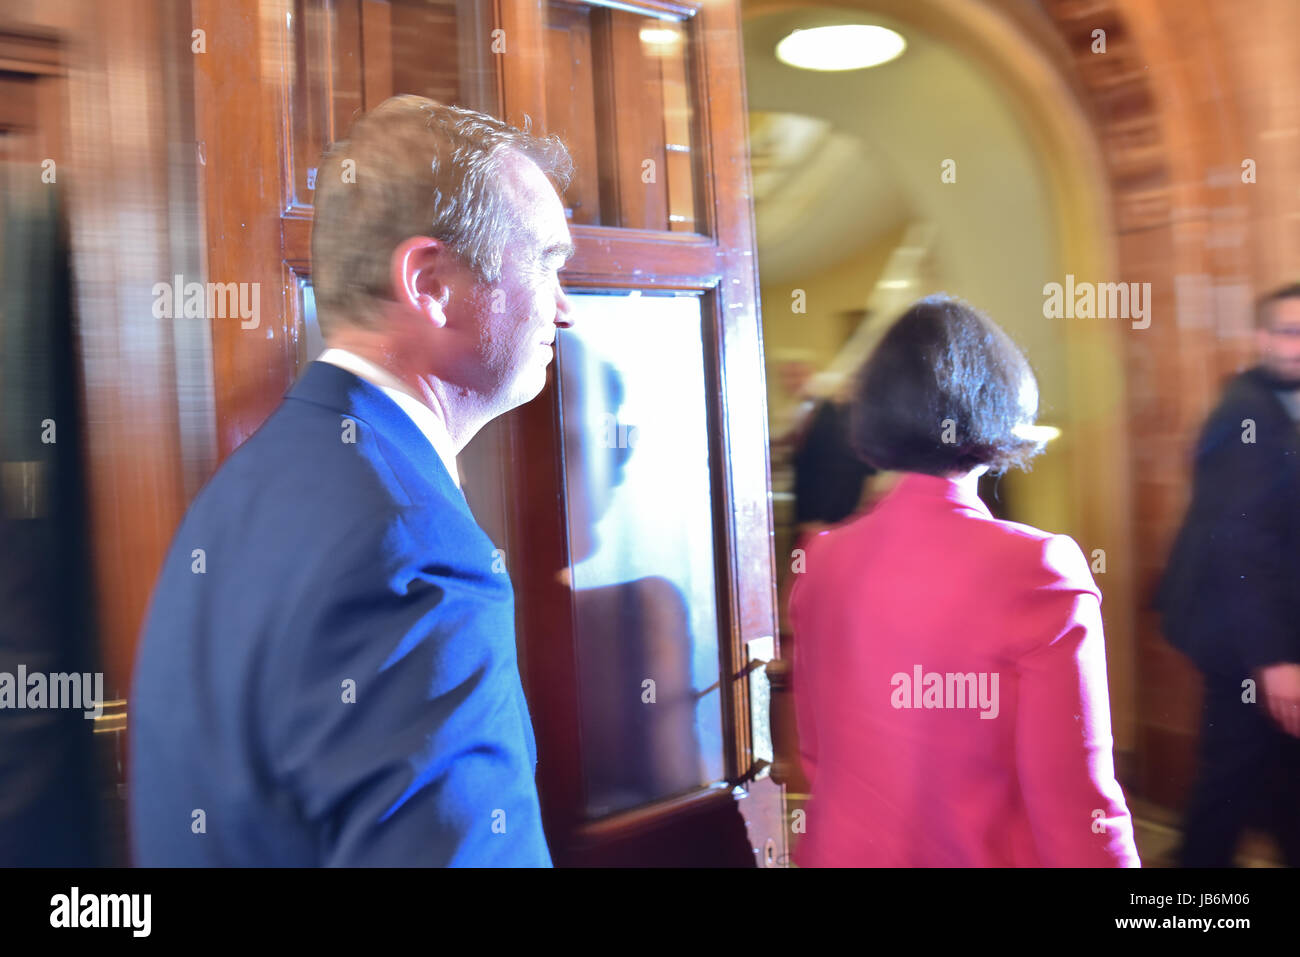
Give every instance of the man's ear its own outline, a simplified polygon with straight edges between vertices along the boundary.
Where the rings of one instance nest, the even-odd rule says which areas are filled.
[[[391,282],[395,299],[399,304],[416,310],[438,328],[446,325],[445,310],[451,295],[450,287],[443,277],[443,270],[449,266],[449,253],[444,243],[429,237],[411,237],[404,241],[394,250],[391,260]]]

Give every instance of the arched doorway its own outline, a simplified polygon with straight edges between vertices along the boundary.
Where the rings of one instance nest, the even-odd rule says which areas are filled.
[[[1072,535],[1093,561],[1094,574],[1103,589],[1117,759],[1126,782],[1135,785],[1139,747],[1137,594],[1126,358],[1134,347],[1126,338],[1147,333],[1122,320],[1050,319],[1043,315],[1043,284],[1070,276],[1100,282],[1128,280],[1119,266],[1123,217],[1137,217],[1141,208],[1119,196],[1087,87],[1061,65],[1071,59],[1071,35],[1045,15],[1016,18],[997,4],[966,0],[858,0],[833,6],[784,0],[746,0],[745,14],[751,121],[756,111],[809,112],[869,144],[864,152],[885,154],[876,165],[908,199],[904,213],[889,209],[889,222],[900,216],[935,227],[941,286],[989,310],[1027,349],[1044,385],[1044,416],[1063,433],[1031,475],[1005,480],[1015,519]],[[891,93],[874,100],[853,86],[839,103],[818,92],[815,79],[804,86],[794,70],[764,77],[773,43],[790,29],[833,22],[871,22],[893,27],[908,37],[926,73],[918,78],[896,70]],[[783,339],[774,330],[796,280],[779,274],[773,288],[764,270],[764,209],[758,204],[760,270],[764,285],[765,341],[770,349]],[[971,114],[999,129],[993,133],[971,129]],[[956,183],[940,179],[946,161],[955,160]],[[811,217],[804,236],[817,232],[817,217]],[[990,234],[998,236],[999,248],[988,248]],[[870,249],[859,261],[869,270]],[[927,128],[907,135],[908,124]],[[835,202],[848,201],[841,186]],[[880,141],[896,134],[903,143]],[[944,100],[961,94],[958,106]]]

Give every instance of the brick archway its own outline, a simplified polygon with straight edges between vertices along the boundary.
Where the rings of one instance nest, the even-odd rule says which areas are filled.
[[[1143,795],[1165,806],[1181,807],[1193,773],[1200,683],[1192,667],[1166,644],[1149,603],[1187,500],[1189,448],[1223,377],[1248,360],[1253,255],[1240,165],[1247,154],[1233,104],[1222,35],[1207,5],[1147,0],[1044,0],[1042,7],[1071,53],[1070,69],[1079,78],[1107,168],[1123,280],[1151,282],[1156,302],[1152,328],[1125,336],[1137,584],[1137,784]],[[1106,55],[1093,53],[1094,30],[1105,30]]]

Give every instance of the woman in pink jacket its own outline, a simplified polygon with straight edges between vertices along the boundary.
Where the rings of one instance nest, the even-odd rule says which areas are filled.
[[[865,516],[812,538],[790,599],[794,634],[794,679],[801,754],[813,792],[795,860],[800,866],[1139,866],[1131,818],[1114,771],[1100,596],[1080,547],[1070,538],[994,518],[975,492],[980,474],[1024,466],[1043,448],[1033,429],[1038,401],[1036,381],[1023,355],[992,321],[960,300],[934,295],[915,304],[892,326],[861,372],[852,409],[852,436],[860,456],[878,468],[902,472],[898,485]]]

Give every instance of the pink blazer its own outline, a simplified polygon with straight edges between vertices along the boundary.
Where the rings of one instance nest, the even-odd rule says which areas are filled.
[[[813,784],[794,861],[801,866],[1140,866],[1129,811],[1114,772],[1100,595],[1081,550],[1071,538],[993,518],[980,499],[947,480],[909,472],[868,515],[810,539],[790,598],[794,635],[794,680],[801,758]]]

